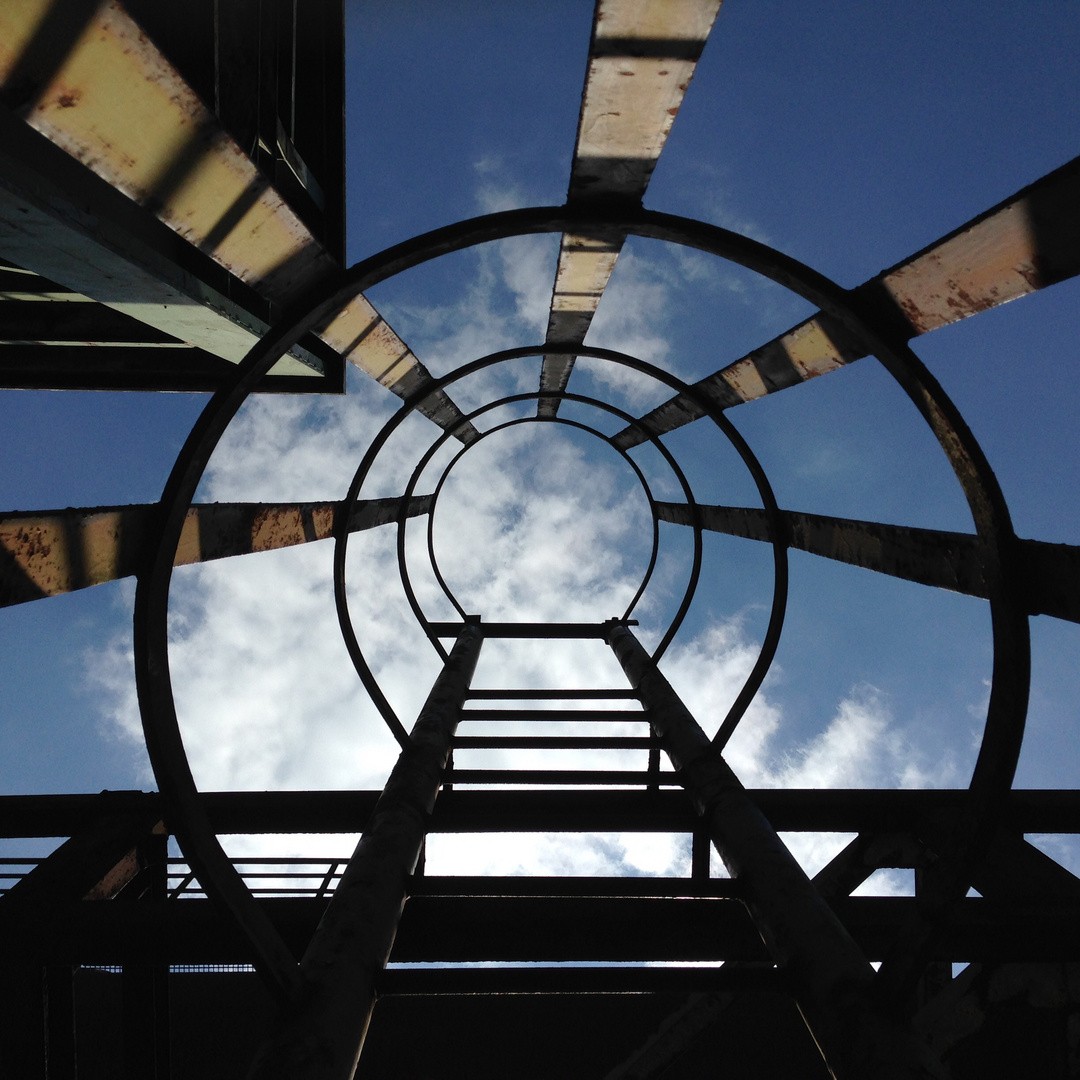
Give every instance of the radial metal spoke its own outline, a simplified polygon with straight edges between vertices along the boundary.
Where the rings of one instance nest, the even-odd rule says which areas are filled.
[[[82,217],[93,217],[80,190],[76,199],[56,199],[54,168],[47,169],[44,185],[25,171],[31,155],[11,152],[33,131],[86,167],[112,189],[139,206],[141,229],[161,223],[229,273],[231,282],[250,287],[261,300],[285,307],[341,272],[339,258],[312,231],[127,11],[119,5],[63,4],[40,22],[48,4],[0,4],[0,84],[8,95],[0,113],[4,135],[0,156],[0,200],[6,204],[5,254],[28,268],[223,359],[238,363],[263,332],[269,309],[256,319],[236,308],[228,288],[212,303],[205,285],[184,274],[162,278],[163,263],[127,246],[120,257],[95,234],[111,235],[102,221],[75,242],[69,229],[57,229],[57,218],[85,233]],[[359,296],[317,334],[356,365],[402,398],[414,393],[432,377],[363,296]],[[448,397],[440,392],[420,406],[420,411],[467,443],[475,434]],[[292,351],[301,364],[281,361],[279,375],[322,369],[318,359],[299,346]],[[290,158],[293,174],[311,177],[283,131],[276,150]],[[116,279],[126,282],[123,301],[113,294]],[[121,86],[140,87],[139,93],[121,93]]]
[[[567,203],[580,204],[601,200],[640,203],[720,7],[720,0],[676,0],[662,5],[642,0],[598,0]],[[626,237],[625,232],[563,234],[546,337],[547,344],[581,345]],[[538,402],[538,416],[555,416],[576,358],[571,354],[544,355],[540,389],[553,395]]]
[[[854,289],[854,296],[881,327],[904,341],[1080,274],[1080,161],[1078,157],[911,257]],[[820,311],[781,336],[694,384],[694,389],[726,409],[837,369],[868,354],[869,349],[837,320]],[[678,396],[664,403],[615,436],[615,445],[624,450],[702,417],[704,411],[687,397]]]
[[[814,554],[915,582],[984,598],[988,596],[981,543],[976,535],[901,526],[788,511],[780,511],[786,525],[788,546]],[[1017,566],[1024,579],[1029,614],[1045,614],[1080,623],[1080,547],[1019,539]],[[772,539],[764,510],[755,508],[698,505],[702,528],[713,531],[769,543]],[[687,504],[657,503],[658,515],[662,521],[691,526],[693,522],[692,510]]]
[[[157,504],[25,512],[0,515],[0,607],[65,593],[137,573],[144,554],[144,538]],[[224,503],[193,505],[189,511],[173,565],[184,565],[290,546],[331,537],[337,503],[325,502],[280,504]],[[401,499],[387,498],[359,502],[352,517],[352,531],[361,531],[397,521]],[[429,512],[430,495],[411,498],[406,513],[409,518]]]
[[[420,392],[432,379],[431,374],[390,326],[363,295],[358,295],[347,304],[319,334],[321,338],[344,355],[349,362],[402,399],[407,399]],[[445,430],[450,430],[458,439],[467,444],[474,440],[478,433],[443,390],[437,390],[417,406],[418,410]]]

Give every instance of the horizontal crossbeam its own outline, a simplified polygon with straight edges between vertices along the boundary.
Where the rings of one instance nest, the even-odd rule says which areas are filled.
[[[440,796],[429,828],[435,832],[530,831],[645,831],[692,832],[698,820],[683,791],[463,791],[457,788]],[[900,790],[831,789],[749,789],[748,795],[778,831],[905,832],[921,821],[948,821],[973,804],[968,789]],[[207,792],[199,796],[217,834],[307,833],[360,833],[378,798],[378,791],[288,791],[284,792]],[[109,792],[102,795],[0,795],[0,835],[7,837],[50,837],[75,835],[96,812],[160,813],[160,796],[150,792]],[[1027,789],[1002,793],[998,809],[1000,827],[1020,834],[1080,833],[1080,790]]]

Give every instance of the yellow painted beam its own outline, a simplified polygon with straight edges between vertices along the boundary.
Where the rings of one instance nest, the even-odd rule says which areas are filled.
[[[868,304],[893,326],[895,334],[907,340],[1080,274],[1080,161],[1079,157],[1032,184],[945,237],[853,290],[854,302]],[[835,370],[867,355],[868,347],[827,314],[819,312],[788,332],[696,383],[695,388],[722,409],[748,402]],[[625,450],[646,440],[650,434],[663,434],[703,416],[705,412],[686,396],[671,399],[616,436],[616,444]]]
[[[720,7],[720,0],[598,0],[568,195],[568,203],[615,200],[640,202],[694,73],[696,65]],[[562,236],[546,340],[548,344],[575,345],[583,343],[626,236]],[[566,387],[576,358],[572,355],[549,354],[543,358],[540,389],[557,394]],[[539,400],[538,415],[555,416],[560,405],[557,396]]]
[[[334,273],[338,265],[121,5],[111,0],[85,5],[85,20],[73,24],[78,5],[62,12],[47,0],[5,0],[0,5],[0,85],[22,103],[18,111],[25,122],[270,301],[284,305]],[[96,291],[93,273],[85,273],[75,289],[229,361],[238,362],[258,337],[251,329],[233,325],[201,305],[202,296],[156,295],[145,304],[136,296],[118,296],[114,281],[107,281]],[[358,297],[321,335],[354,365],[403,398],[430,379],[429,373],[363,297]],[[461,415],[443,393],[421,409],[444,426],[459,423]],[[292,358],[283,358],[273,372],[298,375],[310,370]],[[70,32],[70,48],[56,50],[52,36]],[[32,239],[23,245],[22,265],[32,266]],[[457,435],[468,442],[476,432],[466,425]]]

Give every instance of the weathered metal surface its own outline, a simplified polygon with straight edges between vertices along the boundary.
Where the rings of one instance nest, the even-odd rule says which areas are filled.
[[[693,384],[693,389],[723,410],[747,402],[836,369],[866,355],[866,350],[841,323],[821,312],[739,360]],[[667,400],[614,437],[615,446],[627,449],[645,442],[649,437],[664,434],[704,416],[704,410],[689,397],[680,395]]]
[[[922,334],[1076,275],[1080,270],[1080,159],[1073,160],[934,244],[878,277],[905,317],[912,335]]]
[[[116,3],[105,3],[59,18],[46,0],[25,0],[0,7],[0,102],[33,128],[266,299],[283,306],[335,272],[338,265],[128,14]],[[50,273],[95,299],[234,363],[244,356],[262,329],[236,325],[205,308],[200,283],[181,275],[171,288],[148,275],[142,301],[132,277],[92,240],[89,245],[77,242],[65,258],[36,251],[34,243],[22,244],[24,265]],[[348,348],[349,360],[403,397],[430,379],[429,374],[381,318],[378,333]],[[35,225],[19,212],[2,215],[26,238],[54,233],[55,202]],[[420,410],[443,427],[461,421],[460,413],[443,394]],[[79,273],[78,265],[103,261],[125,283],[122,302],[100,274]],[[372,322],[372,306],[360,296],[348,306],[365,326]],[[277,374],[303,374],[302,365],[284,357],[274,369]],[[392,365],[384,363],[386,350],[395,351]]]
[[[283,1014],[278,1030],[260,1049],[249,1075],[253,1078],[287,1077],[291,1080],[352,1080],[375,1002],[375,983],[393,947],[410,877],[420,856],[427,827],[450,756],[451,742],[484,637],[477,626],[463,629],[410,734],[410,747],[402,752],[327,909],[301,961],[301,973],[309,988],[303,1000]]]
[[[273,315],[268,302],[246,287],[205,254],[181,242],[167,226],[32,129],[0,104],[0,241],[5,257],[67,287],[83,299],[93,300],[235,364],[267,329]],[[318,375],[323,362],[304,346],[297,346],[275,366],[275,373]]]
[[[1074,159],[940,240],[855,289],[852,294],[901,338],[908,339],[1080,274],[1080,159]],[[836,320],[821,311],[783,335],[693,385],[724,409],[747,402],[837,369],[867,355],[868,349]],[[626,449],[700,418],[704,414],[691,400],[680,396],[667,401],[615,436],[616,446]]]
[[[650,721],[731,875],[746,887],[747,907],[773,959],[790,977],[798,1004],[828,1064],[838,1077],[943,1077],[939,1063],[898,1021],[878,1008],[870,989],[875,974],[863,952],[811,882],[633,634],[626,627],[614,627],[608,641],[648,711]]]
[[[989,593],[979,538],[973,535],[782,511],[790,547],[915,582],[985,598]],[[1080,547],[1021,539],[1018,543],[1018,567],[1025,580],[1023,594],[1029,614],[1045,614],[1080,623]],[[771,539],[765,512],[759,508],[697,506],[702,526],[709,530],[770,543]],[[694,517],[688,504],[657,503],[660,520],[692,527]]]
[[[814,554],[910,580],[983,597],[987,595],[986,584],[980,563],[978,538],[973,535],[914,528],[786,511],[782,511],[790,546]],[[772,539],[764,511],[759,508],[697,506],[702,526],[708,530],[765,542]],[[660,520],[689,526],[693,523],[690,508],[684,504],[657,503]]]
[[[617,200],[639,202],[644,194],[719,9],[721,0],[598,0],[568,193],[568,203]],[[546,339],[546,343],[582,344],[626,236],[625,232],[564,234],[561,242]],[[566,388],[575,360],[574,355],[550,354],[543,358],[540,389],[557,394]],[[557,396],[539,400],[538,416],[555,416],[560,405]]]
[[[345,306],[320,333],[320,337],[340,352],[354,365],[401,398],[406,399],[420,391],[431,381],[431,375],[364,296],[359,294]],[[444,391],[438,390],[418,406],[418,410],[444,429],[454,429],[454,435],[467,445],[478,436],[471,423],[464,422],[461,412]]]
[[[0,607],[68,592],[137,573],[144,555],[144,543],[151,516],[156,512],[156,504],[4,514],[0,516]],[[188,512],[174,562],[177,566],[290,546],[331,537],[336,503],[311,503],[276,505],[236,503],[194,505]],[[396,522],[401,500],[389,498],[363,501],[357,505],[350,527],[356,532]],[[409,501],[407,516],[417,516],[429,512],[430,496],[418,496]]]
[[[570,187],[570,199],[601,197],[640,199],[661,152],[720,7],[720,0],[600,0],[597,6]]]
[[[242,281],[260,285],[269,295],[283,300],[333,268],[333,262],[297,217],[260,176],[252,161],[228,135],[163,55],[117,3],[84,8],[84,17],[59,57],[40,43],[51,31],[51,4],[25,0],[0,10],[0,75],[5,103],[35,129],[156,216],[192,244],[203,249]]]

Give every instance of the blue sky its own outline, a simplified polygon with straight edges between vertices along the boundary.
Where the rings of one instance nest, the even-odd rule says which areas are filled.
[[[1075,156],[1080,134],[1080,9],[1072,2],[833,5],[726,0],[644,201],[650,207],[712,221],[763,240],[853,287]],[[349,259],[356,259],[424,230],[491,209],[563,202],[569,173],[592,16],[590,3],[381,3],[348,5]],[[905,583],[794,552],[788,621],[774,671],[730,756],[748,783],[965,785],[974,755],[990,667],[989,614],[983,602]],[[193,759],[204,786],[378,786],[394,749],[360,698],[336,634],[329,596],[329,553],[320,545],[177,573],[175,666],[188,683],[178,696]],[[465,482],[444,528],[446,562],[491,610],[573,603],[603,618],[633,566],[640,507],[624,466],[596,441],[529,429],[519,437],[489,440],[507,486]],[[145,787],[151,783],[135,739],[129,653],[130,581],[0,612],[0,661],[9,688],[0,707],[0,763],[6,792]],[[919,338],[913,345],[960,407],[997,472],[1020,536],[1080,544],[1075,478],[1080,394],[1071,370],[1078,344],[1076,280]],[[766,467],[782,507],[971,532],[962,493],[924,424],[883,369],[870,360],[728,413]],[[54,394],[0,391],[3,509],[154,501],[204,399],[198,395]],[[797,323],[808,305],[746,272],[649,241],[628,242],[587,342],[635,352],[693,381]],[[489,350],[542,339],[558,241],[539,238],[489,245],[384,283],[371,299],[436,375]],[[213,460],[205,498],[340,498],[366,442],[397,401],[353,372],[345,401],[261,400],[245,411]],[[752,542],[710,537],[704,584],[667,670],[706,727],[714,727],[763,633],[769,590],[767,551]],[[1034,618],[1032,708],[1018,785],[1071,786],[1075,781],[1076,625]],[[438,665],[409,631],[381,535],[354,545],[355,608],[377,617],[368,643],[407,721]],[[701,422],[668,437],[703,501],[753,504],[752,490],[730,453]],[[602,390],[633,412],[667,396],[581,365],[570,390]],[[646,637],[673,601],[680,551],[677,537],[642,616]],[[562,677],[606,681],[614,663],[598,648],[555,658]],[[381,480],[388,494],[429,432],[421,420],[406,426]],[[537,365],[524,365],[455,394],[466,404],[494,387],[533,387]],[[484,662],[539,679],[534,656],[488,648]],[[527,593],[538,563],[552,576],[546,597]],[[515,481],[532,498],[505,528]],[[644,450],[641,464],[660,487],[671,482]],[[481,546],[498,580],[475,575]],[[562,485],[535,467],[550,458]],[[634,865],[652,867],[667,856],[651,853]]]

